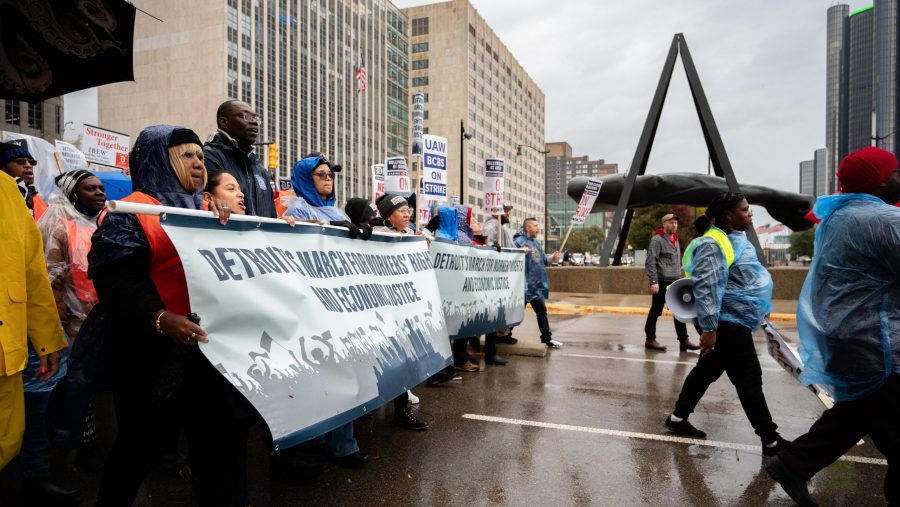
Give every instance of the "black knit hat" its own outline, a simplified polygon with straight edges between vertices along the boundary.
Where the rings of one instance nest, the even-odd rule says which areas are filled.
[[[33,165],[37,164],[34,158],[30,153],[24,140],[12,140],[14,141],[0,142],[0,167],[13,160],[20,158],[28,158]]]
[[[203,144],[197,134],[192,130],[184,128],[177,128],[172,131],[169,140],[168,147],[172,147],[184,144],[196,144],[202,147]]]
[[[394,211],[404,206],[408,206],[407,200],[403,197],[396,194],[386,193],[377,200],[377,205],[380,216],[387,220]]]
[[[352,223],[361,223],[376,216],[377,209],[375,207],[368,199],[355,197],[348,200],[344,209]]]

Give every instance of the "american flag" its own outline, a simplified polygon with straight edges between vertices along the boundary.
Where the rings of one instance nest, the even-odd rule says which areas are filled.
[[[358,82],[357,90],[356,90],[358,94],[366,90],[367,71],[363,60],[360,57],[360,63],[358,67],[355,72],[355,77]]]
[[[785,229],[785,225],[778,223],[772,225],[768,224],[756,228],[756,233],[761,235],[762,234],[772,234],[786,230]]]

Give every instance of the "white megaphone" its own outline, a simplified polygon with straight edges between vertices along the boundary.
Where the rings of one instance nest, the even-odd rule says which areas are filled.
[[[695,303],[692,290],[693,284],[691,278],[683,278],[674,282],[668,286],[665,296],[665,302],[669,309],[677,320],[687,324],[693,324],[697,315],[695,307]]]

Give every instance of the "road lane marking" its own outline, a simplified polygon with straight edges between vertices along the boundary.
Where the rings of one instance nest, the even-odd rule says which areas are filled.
[[[514,425],[535,427],[604,435],[609,436],[655,441],[688,444],[727,449],[750,451],[760,454],[760,446],[708,440],[704,440],[668,435],[642,433],[590,427],[533,421],[475,414],[463,414],[462,418],[466,419]],[[839,460],[857,463],[887,466],[887,461],[883,459],[855,456],[842,456]]]
[[[692,366],[696,365],[696,361],[684,361],[662,360],[655,359],[635,358],[611,356],[580,354],[561,354],[562,357],[573,357],[595,359],[620,360],[624,361],[657,363],[664,364],[687,365]],[[762,367],[762,371],[784,371],[782,368]]]

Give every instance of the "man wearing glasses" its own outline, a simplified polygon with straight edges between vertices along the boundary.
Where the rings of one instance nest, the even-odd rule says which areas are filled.
[[[234,176],[245,196],[246,211],[248,215],[277,218],[274,201],[274,186],[268,170],[264,168],[253,149],[259,135],[261,118],[249,104],[236,100],[228,100],[220,105],[216,113],[218,130],[204,146],[205,165],[209,169],[222,169]]]

